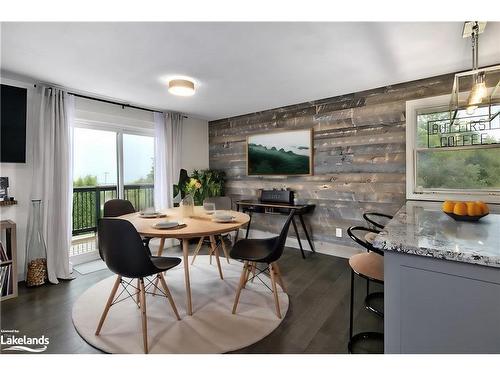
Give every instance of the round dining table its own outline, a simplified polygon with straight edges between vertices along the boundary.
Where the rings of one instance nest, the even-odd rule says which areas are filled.
[[[249,215],[241,212],[233,211],[224,211],[231,214],[235,218],[230,222],[221,223],[213,221],[213,215],[209,215],[201,206],[195,206],[193,214],[188,217],[184,216],[182,207],[171,208],[161,211],[161,217],[149,218],[142,217],[140,213],[133,213],[121,216],[119,217],[130,221],[135,227],[141,236],[160,239],[160,244],[157,255],[161,257],[166,239],[177,239],[182,243],[184,274],[185,274],[186,302],[187,311],[189,315],[193,315],[189,270],[189,263],[188,259],[189,251],[189,240],[204,237],[209,237],[213,253],[218,254],[217,244],[216,246],[215,236],[237,230],[248,223],[250,219]],[[177,221],[182,225],[169,229],[156,229],[153,225],[163,221]],[[221,269],[218,255],[216,258],[220,272]],[[220,276],[223,277],[221,272]]]

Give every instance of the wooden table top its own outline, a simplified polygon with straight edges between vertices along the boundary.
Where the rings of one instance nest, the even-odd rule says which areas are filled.
[[[134,225],[139,233],[143,236],[161,238],[174,238],[178,239],[187,238],[194,238],[225,233],[238,229],[249,222],[250,218],[247,214],[235,211],[229,211],[235,218],[234,222],[226,223],[217,223],[212,221],[212,215],[206,214],[202,206],[196,206],[194,209],[194,216],[190,218],[182,218],[182,208],[178,207],[160,211],[168,216],[157,218],[146,218],[140,217],[139,213],[134,213],[126,215],[120,216],[120,218],[128,220]],[[157,229],[153,228],[154,224],[162,221],[175,220],[187,224],[183,227],[172,229]]]

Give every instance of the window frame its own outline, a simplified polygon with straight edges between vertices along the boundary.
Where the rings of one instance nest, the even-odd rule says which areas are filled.
[[[480,200],[489,203],[500,203],[500,191],[467,189],[431,189],[423,191],[417,191],[417,164],[417,151],[420,150],[417,145],[417,115],[427,112],[445,111],[449,109],[451,95],[443,95],[441,96],[431,97],[408,101],[406,103],[406,199],[413,200],[441,201],[448,200]],[[482,148],[500,147],[500,143],[493,145],[478,146]],[[470,149],[470,147],[458,147],[452,149]]]
[[[117,194],[118,198],[123,199],[124,197],[124,168],[123,145],[123,135],[126,134],[144,136],[155,138],[154,123],[152,123],[150,128],[135,127],[133,126],[109,122],[91,121],[80,118],[75,118],[74,127],[86,129],[116,132],[117,172]]]

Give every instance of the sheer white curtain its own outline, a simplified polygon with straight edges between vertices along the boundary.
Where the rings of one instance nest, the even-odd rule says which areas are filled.
[[[72,152],[74,109],[74,97],[59,89],[42,86],[36,94],[39,104],[39,111],[36,121],[33,150],[34,154],[34,168],[32,184],[32,199],[42,199],[42,217],[43,233],[47,249],[47,264],[49,282],[57,284],[59,279],[67,279],[72,278],[69,271],[69,251],[71,244],[72,224]]]
[[[154,195],[155,209],[161,209],[168,208],[173,206],[173,186],[177,181],[181,165],[182,122],[184,117],[179,113],[169,112],[167,113],[154,113],[155,131],[155,144]]]

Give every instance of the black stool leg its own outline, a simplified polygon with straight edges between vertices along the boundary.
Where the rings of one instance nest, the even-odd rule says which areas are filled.
[[[353,334],[353,314],[354,294],[354,272],[351,268],[351,282],[350,301],[350,313],[349,332],[349,342],[352,338]]]
[[[302,255],[302,258],[305,259],[305,255],[301,242],[297,227],[294,217],[292,218],[292,222],[295,232],[299,245],[300,250]]]

